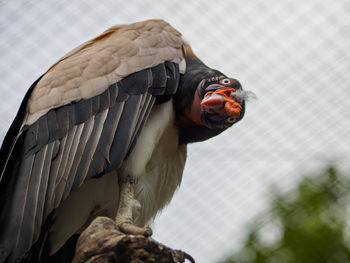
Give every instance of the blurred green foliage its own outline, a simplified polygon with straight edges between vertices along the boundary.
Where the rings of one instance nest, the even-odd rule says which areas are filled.
[[[224,263],[346,263],[350,262],[350,248],[346,233],[349,231],[347,222],[349,217],[349,211],[348,207],[350,194],[350,182],[348,177],[340,174],[335,167],[331,166],[322,171],[319,175],[307,176],[302,180],[294,191],[286,193],[279,193],[275,191],[271,209],[268,213],[256,220],[256,224],[249,231],[247,235],[246,241],[242,249],[221,262]]]

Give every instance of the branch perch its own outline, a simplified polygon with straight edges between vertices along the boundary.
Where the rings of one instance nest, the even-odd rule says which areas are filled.
[[[186,259],[193,263],[195,262],[191,256],[180,250],[176,250],[169,248],[149,237],[139,236],[127,235],[119,231],[118,227],[112,219],[105,217],[97,217],[83,233],[79,237],[77,244],[73,263],[156,263],[183,263]]]

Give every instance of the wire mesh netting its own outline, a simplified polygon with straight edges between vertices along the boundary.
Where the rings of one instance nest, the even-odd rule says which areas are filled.
[[[253,222],[256,216],[267,208],[272,183],[285,191],[294,186],[306,172],[330,162],[335,163],[340,170],[349,169],[350,143],[350,73],[350,2],[346,0],[333,1],[325,0],[210,1],[161,1],[143,0],[57,1],[12,0],[0,2],[0,67],[1,85],[0,136],[2,140],[28,87],[60,57],[79,44],[93,37],[114,24],[123,24],[153,18],[163,18],[180,31],[196,53],[206,64],[240,80],[244,88],[254,91],[259,99],[248,104],[245,119],[223,134],[206,142],[189,145],[188,159],[181,187],[170,204],[155,220],[153,227],[155,239],[175,248],[181,248],[189,253],[200,262],[214,262],[219,260],[227,253],[239,248],[243,241],[246,225]]]

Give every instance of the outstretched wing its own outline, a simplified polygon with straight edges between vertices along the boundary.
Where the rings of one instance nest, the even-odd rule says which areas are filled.
[[[131,150],[154,104],[168,99],[176,92],[179,81],[179,63],[182,58],[181,35],[163,21],[155,20],[112,28],[99,37],[82,45],[64,57],[34,84],[28,92],[19,112],[6,137],[1,150],[0,213],[0,263],[7,259],[11,262],[20,257],[35,243],[39,236],[41,228],[49,214],[69,195],[71,191],[82,184],[88,178],[100,176],[118,168]]]

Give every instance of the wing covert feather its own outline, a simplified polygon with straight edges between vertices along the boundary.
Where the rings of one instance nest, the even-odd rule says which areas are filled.
[[[66,55],[53,65],[47,72],[39,82],[32,95],[28,103],[27,113],[25,119],[25,124],[31,124],[48,111],[53,108],[61,106],[70,102],[73,100],[88,99],[98,95],[105,91],[106,87],[121,80],[130,75],[148,68],[154,67],[166,61],[174,62],[178,64],[184,60],[183,47],[184,42],[180,33],[166,22],[162,20],[150,20],[121,26],[116,26],[109,29],[99,36],[83,44]]]
[[[6,205],[0,211],[0,262],[10,255],[10,262],[24,254],[38,240],[41,227],[50,214],[69,194],[73,190],[78,187],[88,178],[100,176],[119,167],[132,149],[154,104],[159,96],[167,98],[176,92],[176,88],[168,83],[179,83],[175,79],[180,74],[173,74],[172,69],[178,69],[177,64],[171,69],[164,65],[151,68],[132,74],[123,80],[112,84],[101,94],[91,98],[78,101],[52,109],[42,116],[32,124],[23,126],[21,130],[20,151],[10,157],[10,163],[14,163],[13,169],[7,166],[4,180],[0,182],[1,189],[7,189],[4,195],[12,205]],[[2,184],[9,181],[8,187]]]

